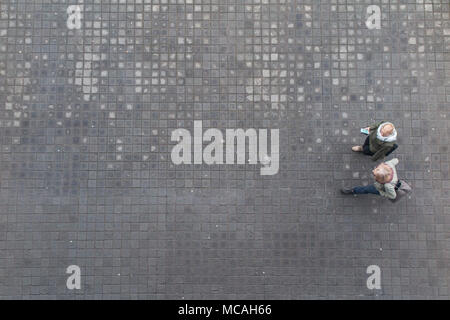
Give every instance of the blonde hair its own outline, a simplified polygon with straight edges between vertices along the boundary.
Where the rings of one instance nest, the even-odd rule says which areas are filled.
[[[376,168],[375,173],[376,178],[380,179],[382,181],[386,181],[390,174],[390,171],[383,165],[381,165]]]

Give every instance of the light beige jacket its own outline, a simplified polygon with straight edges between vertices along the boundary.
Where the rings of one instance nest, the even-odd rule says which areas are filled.
[[[397,172],[395,167],[399,162],[400,161],[396,158],[392,159],[392,160],[385,162],[393,171],[393,177],[391,181],[387,183],[382,184],[376,181],[374,184],[376,188],[380,193],[380,195],[384,196],[390,199],[395,199],[397,195],[395,189],[396,183],[397,185],[398,179]]]

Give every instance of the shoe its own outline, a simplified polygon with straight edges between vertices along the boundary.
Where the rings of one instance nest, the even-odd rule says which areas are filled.
[[[354,146],[353,148],[352,146],[352,151],[357,152],[361,152],[363,150],[362,146]]]
[[[354,188],[342,188],[341,191],[341,193],[347,195],[354,194],[353,189]]]

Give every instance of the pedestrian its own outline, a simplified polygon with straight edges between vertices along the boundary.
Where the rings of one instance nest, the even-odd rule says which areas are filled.
[[[372,160],[375,161],[382,159],[396,149],[398,147],[395,143],[397,139],[397,132],[394,125],[389,122],[383,121],[361,130],[363,131],[368,130],[364,133],[369,134],[362,146],[355,146],[351,148],[355,152],[361,152],[366,155],[372,156]]]
[[[380,164],[372,171],[375,181],[373,184],[365,186],[361,186],[350,188],[345,188],[341,189],[341,192],[348,195],[353,194],[353,195],[360,194],[374,194],[383,196],[393,200],[397,197],[396,188],[399,181],[397,176],[397,172],[395,167],[399,162],[397,158],[391,160]]]

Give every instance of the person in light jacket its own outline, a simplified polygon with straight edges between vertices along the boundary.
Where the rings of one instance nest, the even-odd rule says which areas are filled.
[[[374,184],[369,185],[365,186],[361,186],[350,188],[345,188],[341,189],[341,192],[348,195],[353,194],[353,195],[362,194],[374,194],[386,197],[392,200],[396,198],[397,194],[395,189],[397,184],[399,180],[397,175],[396,166],[399,162],[397,158],[392,159],[392,160],[379,164],[372,172],[375,180]]]
[[[369,132],[369,134],[362,146],[355,146],[351,148],[355,152],[362,152],[363,154],[371,156],[373,161],[381,160],[388,154],[393,151],[397,147],[395,143],[397,139],[397,132],[393,124],[389,122],[381,121],[383,122],[378,123],[366,128]]]

